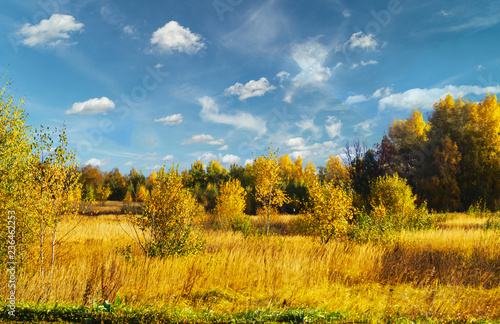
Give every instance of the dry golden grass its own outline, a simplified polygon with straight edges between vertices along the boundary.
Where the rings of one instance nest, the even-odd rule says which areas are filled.
[[[403,233],[395,245],[387,247],[370,244],[360,245],[340,240],[324,245],[309,237],[298,236],[250,237],[246,238],[240,233],[213,231],[205,231],[207,242],[205,252],[194,256],[159,259],[150,259],[143,256],[140,250],[124,232],[114,215],[104,215],[96,217],[88,217],[57,248],[58,254],[51,283],[47,274],[43,283],[38,272],[26,274],[20,278],[19,300],[87,304],[101,300],[113,300],[117,295],[131,306],[170,306],[233,311],[270,307],[321,307],[332,310],[375,314],[380,317],[386,314],[395,314],[412,316],[423,315],[444,319],[473,317],[489,319],[500,319],[500,254],[500,234],[465,225],[479,223],[478,219],[465,215],[458,215],[439,229],[412,233]],[[132,260],[115,250],[132,244]],[[286,216],[279,220],[277,228],[286,227],[294,216]],[[62,222],[60,234],[70,229],[70,222]]]

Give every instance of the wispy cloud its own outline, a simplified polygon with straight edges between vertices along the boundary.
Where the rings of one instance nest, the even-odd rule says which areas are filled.
[[[239,111],[234,114],[225,114],[220,112],[217,104],[213,98],[207,96],[197,99],[202,107],[200,114],[201,118],[205,121],[221,124],[231,125],[239,129],[246,129],[258,132],[259,134],[263,134],[267,132],[266,121],[259,117],[256,117],[248,113]]]
[[[198,135],[194,135],[190,138],[182,141],[181,145],[198,144],[202,143],[212,145],[223,145],[225,140],[221,139],[215,140],[213,136],[211,135],[204,134],[200,134]]]
[[[163,117],[163,118],[153,120],[156,122],[159,122],[164,124],[166,126],[180,125],[183,121],[183,115],[181,114],[174,114],[172,115]]]

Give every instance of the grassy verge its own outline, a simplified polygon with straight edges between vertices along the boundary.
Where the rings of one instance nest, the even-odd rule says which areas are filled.
[[[151,308],[130,308],[123,305],[109,311],[100,306],[96,308],[91,308],[82,306],[34,304],[23,303],[16,308],[16,316],[9,316],[5,307],[0,311],[0,319],[10,322],[41,323],[127,323],[134,324],[167,323],[381,323],[500,323],[472,318],[467,316],[448,320],[436,319],[424,316],[418,316],[410,317],[396,314],[381,317],[369,313],[363,314],[352,314],[345,312],[328,311],[321,309],[305,309],[301,308],[253,310],[232,313],[224,312],[216,312],[209,310],[199,310],[172,308],[155,309]]]

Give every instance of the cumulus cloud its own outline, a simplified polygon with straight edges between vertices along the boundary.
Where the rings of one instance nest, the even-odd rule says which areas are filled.
[[[247,129],[255,131],[261,134],[266,133],[266,121],[261,118],[252,115],[248,113],[239,111],[234,114],[225,114],[219,112],[219,108],[217,104],[213,98],[206,96],[198,99],[202,109],[200,113],[200,117],[205,121],[221,124],[231,125],[239,129]]]
[[[222,151],[230,149],[229,148],[229,146],[227,145],[225,145],[221,147],[216,150]]]
[[[167,126],[171,126],[181,124],[183,121],[183,115],[181,114],[173,114],[173,115],[162,117],[164,118],[156,119],[153,121],[162,123]]]
[[[72,15],[54,14],[48,19],[42,19],[38,25],[33,25],[26,23],[16,34],[26,37],[22,42],[22,44],[32,47],[38,45],[44,45],[55,46],[63,44],[68,44],[63,41],[70,38],[70,33],[81,31],[85,24],[77,22]]]
[[[102,167],[108,165],[111,161],[111,159],[110,158],[102,159],[92,158],[83,164],[86,165],[90,165],[94,167]]]
[[[71,109],[66,110],[65,114],[73,114],[88,115],[105,114],[109,111],[114,109],[115,105],[113,101],[106,97],[99,98],[101,99],[95,98],[91,99],[84,102],[77,102],[73,104]]]
[[[267,92],[276,89],[276,87],[270,84],[266,77],[263,77],[257,81],[253,80],[250,81],[245,84],[238,83],[226,89],[225,92],[226,95],[234,95],[239,96],[239,100],[242,101],[252,97],[258,97],[262,96]]]
[[[449,85],[442,88],[423,89],[417,88],[411,89],[401,93],[396,93],[390,94],[380,99],[378,104],[379,110],[383,111],[392,108],[399,110],[414,110],[412,109],[428,110],[432,109],[434,103],[445,97],[448,93],[455,97],[459,97],[466,96],[470,94],[479,95],[484,95],[488,93],[495,94],[500,92],[500,86],[494,86],[484,87],[465,85],[459,86]]]
[[[351,49],[355,49],[358,48],[370,51],[375,51],[378,44],[377,40],[375,39],[373,34],[369,34],[367,35],[365,34],[361,31],[358,32],[353,34],[347,44]]]
[[[342,123],[340,120],[335,117],[329,115],[325,125],[325,128],[330,138],[341,137],[341,133]]]
[[[218,160],[218,156],[214,154],[211,152],[204,152],[199,158],[198,156],[198,160],[203,162],[207,163],[213,160]]]
[[[174,156],[172,155],[166,155],[166,156],[162,158],[162,160],[167,162],[170,161],[174,160]]]
[[[292,138],[288,139],[285,143],[287,146],[294,147],[298,147],[305,146],[306,144],[306,142],[304,138],[300,137],[295,137],[297,138]]]
[[[189,28],[185,28],[175,21],[170,21],[153,33],[149,43],[157,46],[160,52],[168,54],[177,51],[181,53],[194,54],[207,46],[203,42],[201,35],[191,32]]]
[[[247,164],[253,165],[254,161],[254,159],[246,159],[244,163],[245,167]]]
[[[228,155],[224,155],[221,159],[221,163],[226,164],[236,164],[240,162],[241,158],[235,155],[227,154]]]
[[[223,145],[224,143],[224,139],[221,139],[215,140],[212,135],[200,134],[198,135],[193,135],[190,139],[186,139],[180,144],[182,145],[197,144],[204,143],[202,144],[219,145]]]

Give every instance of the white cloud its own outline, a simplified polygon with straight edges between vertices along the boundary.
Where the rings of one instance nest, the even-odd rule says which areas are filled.
[[[245,167],[247,164],[253,165],[254,161],[254,159],[246,159],[244,163]]]
[[[285,71],[283,71],[279,72],[276,76],[280,81],[280,83],[286,80],[290,79],[290,73],[289,73]]]
[[[25,38],[22,42],[22,44],[32,47],[38,45],[45,45],[54,46],[62,44],[66,44],[63,40],[70,38],[70,33],[83,30],[84,24],[77,22],[72,15],[54,14],[48,19],[42,19],[38,25],[33,25],[26,23],[17,33]]]
[[[182,145],[197,144],[204,143],[202,144],[219,145],[223,145],[224,143],[224,139],[222,139],[214,140],[213,136],[204,134],[200,134],[198,135],[193,135],[190,139],[186,139],[180,144]]]
[[[330,52],[328,48],[314,40],[311,40],[306,43],[295,45],[292,50],[292,57],[302,70],[299,74],[294,77],[292,81],[299,83],[313,83],[324,82],[330,79],[332,75],[332,69],[323,66]]]
[[[172,155],[167,155],[161,159],[164,161],[168,161],[166,162],[174,160],[174,156]]]
[[[354,96],[350,96],[345,100],[345,104],[348,105],[350,105],[358,103],[363,102],[370,100],[370,98],[369,98],[364,95],[352,95]]]
[[[267,92],[276,89],[276,87],[270,84],[266,77],[263,77],[257,81],[253,80],[248,82],[244,85],[240,83],[236,83],[236,84],[226,89],[225,92],[226,95],[235,95],[239,96],[239,100],[243,101],[249,98],[254,97],[263,96]]]
[[[377,65],[378,63],[379,62],[375,60],[371,60],[367,62],[366,62],[362,60],[361,62],[360,62],[362,66],[373,65]]]
[[[71,109],[66,110],[65,114],[75,114],[88,115],[105,114],[109,111],[114,109],[115,105],[113,101],[106,97],[99,98],[101,99],[95,98],[91,99],[84,102],[77,102],[73,104]]]
[[[102,167],[107,165],[111,162],[111,158],[101,159],[92,158],[83,164],[86,165],[91,165],[94,167]]]
[[[259,133],[259,134],[263,134],[267,132],[266,121],[261,118],[252,115],[248,113],[243,112],[239,112],[239,111],[232,115],[221,113],[219,112],[219,108],[214,99],[210,97],[206,96],[198,99],[198,100],[202,107],[200,114],[201,118],[205,121],[209,121],[215,123],[231,125],[239,129],[247,129],[255,131]]]
[[[476,71],[486,70],[485,69],[485,67],[481,65],[479,65],[476,67]]]
[[[160,63],[156,64],[154,67],[157,69],[164,67],[164,65]]]
[[[341,137],[341,131],[342,123],[340,120],[333,116],[328,116],[328,118],[325,125],[325,128],[330,138]]]
[[[388,87],[383,87],[379,89],[378,89],[373,93],[372,98],[379,98],[383,96],[389,96],[392,91],[392,89]]]
[[[292,138],[286,141],[285,145],[286,144],[292,152],[289,157],[294,161],[299,155],[301,158],[305,158],[313,156],[319,157],[324,156],[328,156],[333,153],[331,152],[338,147],[338,142],[328,141],[321,143],[315,143],[311,145],[307,145],[305,139],[298,137],[300,138]]]
[[[469,94],[482,95],[489,93],[493,94],[500,93],[500,86],[496,86],[484,87],[464,85],[460,86],[449,85],[442,88],[423,89],[417,88],[408,90],[402,93],[398,93],[390,94],[380,99],[378,104],[379,110],[383,111],[389,108],[393,108],[399,110],[411,110],[415,109],[430,110],[436,102],[443,98],[448,94],[450,94],[454,97],[461,97]]]
[[[294,147],[301,147],[306,145],[306,143],[305,139],[301,137],[296,137],[298,138],[292,138],[288,139],[285,143],[287,146]]]
[[[362,31],[353,34],[350,39],[347,43],[350,48],[352,49],[359,48],[364,49],[370,51],[374,51],[378,45],[378,43],[375,39],[373,34],[364,35]]]
[[[153,45],[157,45],[159,50],[164,53],[169,54],[175,51],[177,51],[181,53],[194,54],[206,47],[202,40],[201,35],[191,32],[189,28],[185,28],[175,21],[170,21],[153,33],[150,42]]]
[[[301,130],[301,132],[310,131],[312,132],[315,137],[320,136],[321,132],[320,128],[314,124],[314,119],[310,119],[306,116],[302,116],[302,120],[295,123]]]
[[[367,137],[373,134],[373,129],[376,125],[375,121],[376,119],[377,118],[373,119],[370,119],[359,123],[354,126],[354,128],[355,132],[360,133],[365,137]]]
[[[125,163],[125,166],[133,166],[134,164],[134,162],[133,161],[129,161]]]
[[[160,165],[156,164],[157,165],[149,165],[145,166],[145,169],[148,170],[158,170],[162,168],[164,166]]]
[[[221,160],[221,163],[228,164],[236,164],[240,162],[241,158],[235,155],[228,154],[224,156],[223,156]]]
[[[207,163],[213,160],[218,160],[219,158],[219,157],[211,152],[206,152],[202,154],[198,159],[200,161]]]
[[[123,29],[124,33],[125,33],[129,35],[131,35],[135,33],[133,27],[129,25],[126,25],[126,27],[125,25]]]
[[[230,149],[229,148],[229,146],[227,145],[225,145],[221,147],[216,150],[222,151]]]
[[[344,10],[342,13],[345,18],[349,18],[351,15],[351,14],[348,10]]]
[[[451,12],[447,12],[444,10],[440,10],[442,11],[438,12],[438,14],[444,16],[444,17],[448,16],[452,14]]]
[[[162,117],[164,118],[156,119],[153,121],[162,123],[167,126],[171,126],[181,124],[183,121],[183,115],[181,114],[173,114],[173,115]]]

